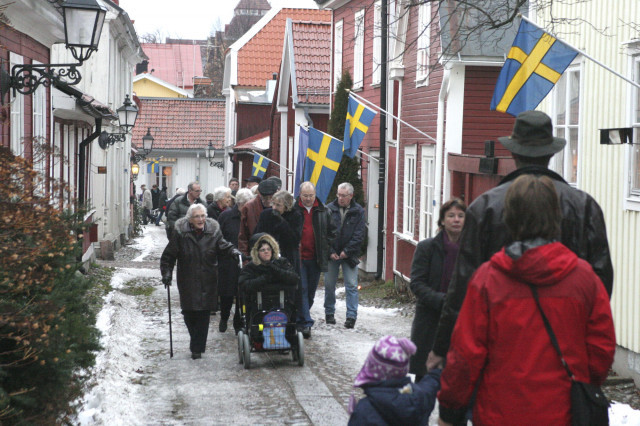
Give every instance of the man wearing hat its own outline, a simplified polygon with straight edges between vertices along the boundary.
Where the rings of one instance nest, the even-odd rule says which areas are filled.
[[[248,242],[253,234],[258,222],[261,212],[267,208],[271,208],[271,197],[277,190],[277,184],[272,180],[267,179],[259,183],[258,188],[258,196],[245,204],[240,211],[241,215],[240,228],[238,238],[238,249],[249,257],[250,249]]]
[[[262,179],[256,176],[251,176],[243,181],[247,184],[244,186],[249,189],[253,188],[253,187],[258,185],[262,180]]]
[[[498,186],[486,192],[473,201],[466,211],[465,222],[459,242],[459,253],[440,318],[433,349],[427,361],[427,368],[431,369],[441,364],[448,350],[452,332],[466,293],[467,283],[476,269],[504,246],[513,242],[502,219],[505,195],[512,182],[519,176],[525,174],[545,175],[553,180],[560,200],[562,218],[560,241],[580,257],[589,263],[602,281],[610,297],[613,284],[613,271],[603,214],[599,205],[589,194],[572,187],[559,175],[547,168],[551,157],[565,147],[566,139],[553,137],[551,119],[545,113],[538,111],[524,111],[517,116],[511,136],[497,138],[512,153],[517,169],[503,178]]]

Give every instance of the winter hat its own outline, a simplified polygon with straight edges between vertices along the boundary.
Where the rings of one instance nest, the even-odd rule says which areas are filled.
[[[410,358],[416,351],[416,346],[410,339],[404,338],[399,338],[389,335],[378,340],[368,355],[362,368],[356,377],[353,387],[360,387],[366,384],[391,379],[399,379],[405,377],[409,370],[409,362]],[[352,392],[349,403],[348,409],[349,415],[354,411],[357,401],[355,396]]]
[[[354,387],[359,387],[365,384],[390,379],[395,379],[405,377],[409,370],[409,359],[416,351],[416,346],[410,339],[404,338],[398,338],[389,335],[378,340],[368,355],[362,368],[358,374],[354,382]]]

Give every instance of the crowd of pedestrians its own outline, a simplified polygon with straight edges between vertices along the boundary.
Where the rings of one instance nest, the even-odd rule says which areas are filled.
[[[469,206],[456,197],[440,206],[437,235],[418,243],[412,263],[410,288],[416,299],[416,311],[409,338],[385,336],[377,342],[353,384],[367,395],[360,402],[353,396],[349,406],[352,424],[425,424],[438,398],[441,425],[463,425],[470,419],[479,424],[567,424],[571,423],[570,380],[564,368],[570,368],[574,379],[600,386],[613,362],[615,336],[609,303],[613,282],[613,271],[602,209],[590,195],[573,187],[547,167],[552,156],[564,148],[566,140],[553,136],[550,118],[542,112],[528,111],[517,116],[512,134],[498,139],[515,159],[516,170],[503,178],[499,185],[476,198]],[[204,353],[210,312],[220,309],[219,332],[226,332],[234,301],[233,331],[239,332],[238,283],[249,286],[281,276],[295,292],[295,325],[308,340],[315,322],[310,313],[320,278],[324,274],[324,311],[326,324],[336,324],[336,284],[341,270],[344,281],[346,304],[344,328],[355,328],[358,310],[358,266],[367,231],[365,209],[354,200],[354,186],[346,182],[339,184],[334,200],[325,205],[317,198],[313,183],[302,182],[297,200],[275,176],[262,180],[251,176],[240,190],[239,179],[230,179],[228,187],[218,187],[202,202],[200,184],[191,182],[186,192],[167,201],[166,188],[141,189],[145,221],[154,216],[149,213],[165,204],[168,243],[161,260],[162,281],[170,286],[175,263],[182,311],[191,336],[192,358],[197,359]],[[545,325],[546,318],[557,335],[563,359],[559,357]],[[246,267],[241,270],[237,257],[243,257]]]

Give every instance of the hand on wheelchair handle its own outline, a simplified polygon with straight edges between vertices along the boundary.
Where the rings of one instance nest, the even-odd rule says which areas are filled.
[[[162,281],[165,287],[166,288],[170,286],[171,286],[172,278],[172,276],[168,274],[165,275],[164,276],[163,274]]]

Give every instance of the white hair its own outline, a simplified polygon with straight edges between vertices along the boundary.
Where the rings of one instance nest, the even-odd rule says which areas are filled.
[[[186,193],[185,189],[181,188],[178,188],[176,191],[176,195],[182,195]]]
[[[338,185],[338,189],[342,189],[347,190],[347,191],[351,196],[354,192],[354,189],[352,185],[348,182],[344,182]]]
[[[186,215],[187,220],[191,220],[191,219],[193,215],[196,210],[202,210],[206,215],[207,211],[204,205],[197,203],[193,203],[188,209]]]
[[[237,203],[239,207],[241,207],[249,201],[255,197],[255,195],[251,190],[251,189],[246,188],[242,188],[237,191],[235,198],[236,196],[236,203]]]
[[[230,188],[223,186],[219,186],[214,189],[212,195],[213,193],[213,202],[217,202],[221,200],[226,196],[232,192]]]

